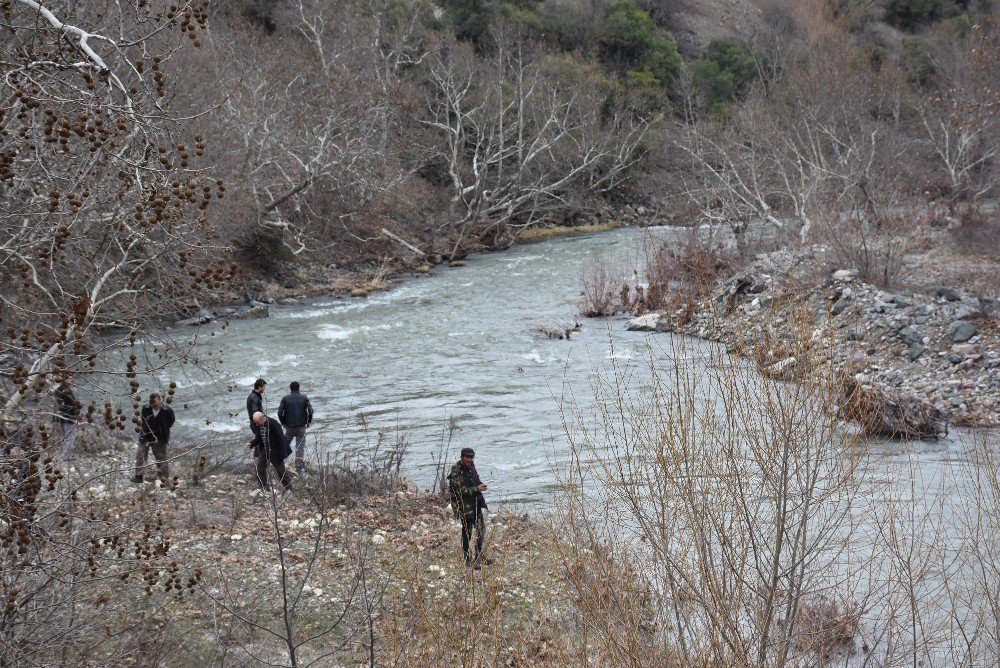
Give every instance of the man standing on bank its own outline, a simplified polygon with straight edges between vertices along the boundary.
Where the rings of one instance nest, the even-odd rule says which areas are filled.
[[[290,382],[290,392],[281,399],[277,413],[278,419],[285,429],[284,435],[289,442],[294,435],[295,439],[295,472],[302,475],[305,471],[304,459],[306,436],[306,429],[311,426],[313,418],[313,410],[307,396],[299,392],[300,386],[299,382]]]
[[[174,411],[168,406],[163,405],[161,396],[156,392],[149,395],[149,404],[141,408],[139,441],[137,447],[135,472],[132,482],[137,484],[144,482],[144,472],[146,467],[149,450],[152,449],[155,458],[158,477],[163,485],[167,485],[168,477],[167,449],[169,442],[170,430],[175,421]]]
[[[263,394],[265,390],[266,382],[263,378],[259,378],[255,380],[252,391],[247,398],[247,411],[251,429],[256,437],[256,432],[253,417],[256,412],[264,413]]]
[[[481,560],[488,564],[490,560],[481,558],[485,531],[483,511],[487,506],[482,492],[488,488],[481,480],[474,465],[474,449],[466,447],[461,450],[459,463],[454,464],[448,477],[450,495],[455,517],[462,522],[462,546],[466,565],[479,570]],[[475,550],[474,554],[470,554],[470,546],[473,529],[476,533]]]
[[[254,426],[255,438],[253,442],[256,472],[256,477],[262,491],[269,491],[267,466],[269,461],[273,467],[287,494],[292,491],[291,476],[285,467],[284,460],[291,454],[291,450],[278,422],[270,419],[262,412],[258,411],[253,414],[252,418]]]

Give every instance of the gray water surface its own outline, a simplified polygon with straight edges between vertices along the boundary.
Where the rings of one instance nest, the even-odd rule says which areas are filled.
[[[299,381],[315,407],[316,419],[309,439],[323,452],[367,452],[380,428],[405,436],[410,445],[403,470],[422,489],[433,486],[436,459],[447,444],[446,460],[454,461],[461,446],[476,448],[478,468],[494,501],[544,503],[570,457],[565,422],[571,407],[586,414],[594,409],[593,382],[612,373],[624,374],[625,384],[639,393],[648,384],[650,363],[665,367],[676,353],[710,362],[713,346],[701,341],[625,331],[625,316],[599,319],[579,318],[581,274],[600,256],[614,266],[637,267],[647,235],[659,237],[678,233],[667,228],[644,231],[627,229],[591,235],[566,237],[470,258],[464,268],[437,267],[431,276],[407,278],[391,290],[362,299],[323,299],[293,307],[272,306],[269,319],[175,330],[175,336],[197,338],[196,350],[223,354],[212,375],[189,366],[166,368],[157,382],[177,381],[175,441],[196,443],[208,437],[236,439],[249,436],[244,402],[256,376],[267,379],[266,408],[273,415],[290,381]],[[960,432],[939,443],[883,444],[888,459],[916,459],[936,469],[967,449]],[[536,326],[576,320],[583,326],[570,340],[551,340],[535,332]],[[447,425],[452,418],[458,428],[448,444]]]
[[[326,451],[363,450],[375,439],[370,428],[387,428],[405,435],[410,445],[404,469],[420,487],[432,486],[435,459],[447,441],[447,424],[453,417],[457,425],[446,458],[454,461],[460,448],[469,445],[477,450],[477,465],[493,500],[538,502],[556,481],[552,473],[569,459],[562,417],[568,395],[584,406],[593,400],[590,382],[615,364],[627,368],[637,384],[647,377],[649,359],[670,356],[670,339],[624,331],[625,318],[579,319],[581,272],[597,255],[631,270],[643,245],[643,231],[621,230],[593,235],[568,237],[470,258],[464,268],[435,268],[433,275],[406,279],[393,289],[362,299],[327,299],[293,307],[273,306],[268,320],[234,321],[225,329],[209,324],[197,333],[202,351],[225,351],[214,378],[190,367],[168,369],[159,379],[177,381],[177,438],[196,442],[199,437],[246,432],[245,398],[257,376],[267,379],[266,408],[273,415],[290,381],[298,380],[317,412],[312,436]],[[536,326],[576,320],[583,326],[569,341],[548,339],[534,331]],[[684,354],[708,353],[707,344],[689,341]],[[362,412],[370,429],[367,435],[357,416]],[[644,234],[672,234],[667,229]]]

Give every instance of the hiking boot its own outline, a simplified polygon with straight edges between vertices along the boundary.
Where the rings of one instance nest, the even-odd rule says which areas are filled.
[[[145,481],[143,476],[134,476],[131,478],[131,482],[135,484],[141,484]]]
[[[302,476],[306,471],[305,465],[303,461],[296,461],[295,466],[295,473]]]

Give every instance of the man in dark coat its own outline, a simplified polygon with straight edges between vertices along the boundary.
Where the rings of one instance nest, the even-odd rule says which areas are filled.
[[[67,372],[62,381],[53,394],[57,407],[56,420],[60,424],[63,435],[62,444],[62,459],[71,461],[75,455],[75,444],[77,428],[80,421],[80,405],[75,396],[71,387],[73,380],[73,375]]]
[[[170,430],[175,421],[175,416],[173,411],[170,407],[163,404],[161,396],[156,392],[149,395],[149,403],[141,409],[139,440],[137,447],[135,473],[132,479],[132,483],[140,483],[144,482],[144,476],[149,450],[152,449],[156,462],[157,473],[161,482],[165,485],[168,479],[167,447],[170,439]]]
[[[293,381],[290,385],[290,392],[281,399],[277,413],[278,419],[285,428],[285,438],[290,441],[293,436],[295,437],[295,470],[298,475],[305,472],[304,456],[306,437],[306,430],[311,424],[313,417],[313,410],[308,397],[300,392],[300,384]]]
[[[266,382],[263,378],[258,378],[254,383],[253,388],[247,399],[247,412],[252,432],[256,435],[256,431],[254,427],[253,416],[256,412],[264,412],[263,398],[263,394],[265,390]]]
[[[482,482],[476,470],[474,463],[475,451],[471,448],[462,448],[460,460],[452,468],[448,477],[449,488],[454,515],[462,522],[462,546],[466,564],[479,571],[485,532],[483,510],[488,508],[482,493],[488,486]],[[476,533],[475,552],[470,555],[470,547],[473,529]],[[485,563],[491,563],[486,558]]]
[[[270,419],[262,412],[257,411],[252,416],[255,432],[255,438],[253,442],[257,480],[262,490],[268,490],[267,466],[268,462],[272,465],[286,492],[292,492],[291,474],[286,470],[284,460],[291,454],[291,450],[278,422]]]

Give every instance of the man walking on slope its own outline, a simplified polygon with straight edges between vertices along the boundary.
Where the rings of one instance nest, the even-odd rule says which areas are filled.
[[[271,420],[263,413],[259,411],[254,413],[252,417],[255,433],[255,439],[251,444],[254,449],[256,476],[261,489],[266,492],[269,488],[267,466],[269,461],[273,467],[287,494],[292,491],[291,476],[285,467],[284,460],[292,453],[279,424],[275,421]]]
[[[485,533],[483,510],[488,508],[482,493],[488,486],[482,482],[476,470],[474,463],[475,451],[471,448],[462,448],[459,462],[454,464],[448,477],[450,495],[454,516],[462,522],[462,545],[466,565],[479,570],[481,560],[489,565],[490,559],[482,559],[482,551]],[[476,533],[475,552],[470,555],[470,547],[473,529]]]
[[[285,427],[285,437],[290,442],[292,437],[295,436],[295,473],[300,474],[305,472],[304,456],[306,437],[306,430],[311,424],[313,417],[313,410],[307,396],[299,392],[300,386],[299,382],[290,382],[290,392],[281,399],[277,413],[279,422]]]
[[[144,482],[144,472],[146,467],[149,449],[152,449],[156,462],[156,466],[159,479],[165,485],[168,479],[167,449],[169,442],[171,426],[175,423],[175,416],[173,410],[168,406],[163,405],[162,399],[158,393],[152,393],[149,397],[149,404],[141,409],[139,441],[137,447],[135,472],[132,482],[137,484]]]

